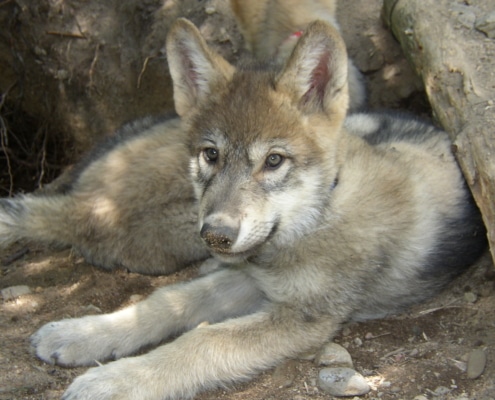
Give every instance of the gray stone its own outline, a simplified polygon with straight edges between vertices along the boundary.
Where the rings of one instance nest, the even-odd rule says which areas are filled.
[[[350,396],[358,396],[366,394],[370,391],[370,386],[364,377],[353,369],[347,368],[327,368],[320,370],[319,375],[318,384],[320,388],[331,395],[339,397]]]
[[[475,303],[477,300],[477,295],[475,293],[471,292],[468,292],[464,293],[464,298],[466,302],[471,303]]]
[[[480,349],[476,349],[471,351],[467,363],[467,376],[471,379],[475,379],[479,377],[483,372],[485,368],[487,359],[486,360],[486,355],[484,351]]]
[[[353,368],[353,364],[352,359],[348,351],[343,347],[336,343],[330,342],[323,346],[318,352],[315,357],[315,364],[319,366],[344,367]]]
[[[444,386],[438,386],[435,390],[431,392],[432,395],[436,397],[444,397],[452,391],[448,388]]]
[[[24,285],[20,285],[18,286],[12,286],[1,290],[1,294],[5,302],[6,301],[11,300],[26,294],[30,294],[31,292],[30,288],[28,286]]]

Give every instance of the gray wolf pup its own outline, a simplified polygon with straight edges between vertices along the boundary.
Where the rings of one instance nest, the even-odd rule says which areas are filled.
[[[198,232],[219,264],[217,269],[194,280],[159,289],[146,300],[112,314],[64,320],[45,325],[31,337],[37,355],[46,362],[68,366],[94,365],[96,361],[119,360],[89,370],[70,385],[63,399],[175,399],[194,396],[197,392],[245,379],[284,360],[320,346],[332,337],[344,321],[377,317],[400,310],[437,292],[445,283],[476,259],[485,246],[485,230],[451,152],[447,134],[412,118],[358,114],[347,118],[347,57],[344,43],[335,29],[320,21],[310,24],[282,70],[244,67],[238,70],[211,50],[192,23],[182,19],[175,22],[167,41],[167,53],[174,84],[174,98],[187,138],[194,191],[198,200]],[[181,333],[180,337],[141,356],[127,357],[141,348]]]
[[[110,269],[119,266],[125,267],[131,271],[150,274],[170,273],[179,268],[208,257],[208,251],[197,234],[197,208],[187,166],[188,152],[186,140],[178,118],[158,119],[148,118],[125,126],[113,137],[98,147],[76,166],[64,184],[52,191],[18,196],[12,199],[0,199],[0,248],[20,239],[73,246],[92,264]]]

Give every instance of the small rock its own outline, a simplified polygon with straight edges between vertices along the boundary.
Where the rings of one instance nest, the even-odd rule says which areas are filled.
[[[476,29],[484,33],[490,38],[495,39],[495,11],[493,11],[483,16],[483,17],[477,20],[475,25]]]
[[[467,376],[471,379],[475,379],[479,377],[483,372],[485,368],[487,359],[486,360],[486,355],[484,351],[480,349],[474,349],[469,355],[467,363]]]
[[[469,303],[475,303],[477,300],[477,295],[475,293],[471,292],[466,292],[464,295],[464,299]]]
[[[31,292],[30,288],[28,286],[24,285],[20,285],[18,286],[12,286],[1,290],[1,294],[4,300],[5,301],[12,300],[23,295],[30,294]]]
[[[416,348],[414,349],[409,352],[409,356],[411,357],[415,357],[419,355],[419,350]]]
[[[431,393],[432,395],[438,397],[443,397],[449,393],[450,393],[451,390],[448,388],[444,386],[439,386],[432,392]]]
[[[92,304],[89,304],[89,305],[81,307],[82,310],[84,314],[101,314],[102,312],[102,310],[98,307]]]
[[[216,8],[212,6],[207,6],[205,9],[206,14],[210,15],[215,13],[216,12]]]
[[[370,386],[364,377],[353,369],[347,368],[325,368],[320,371],[318,382],[320,388],[331,395],[339,397],[348,396],[358,396],[366,394],[370,391]]]
[[[417,395],[419,396],[415,396],[413,400],[428,400],[428,398],[426,396],[422,395]]]
[[[352,359],[348,351],[343,347],[336,343],[330,342],[323,346],[316,355],[314,363],[318,366],[346,367],[351,368],[353,367]]]
[[[360,347],[363,345],[363,341],[359,338],[358,337],[354,339],[353,342],[355,346]]]

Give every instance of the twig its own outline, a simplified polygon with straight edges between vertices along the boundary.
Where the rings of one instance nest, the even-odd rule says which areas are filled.
[[[4,119],[0,116],[0,137],[1,147],[6,157],[7,169],[9,177],[9,197],[12,197],[14,188],[14,181],[12,172],[12,168],[9,156],[7,151],[8,147],[8,143],[7,128]],[[2,109],[6,98],[10,89],[17,83],[15,82],[1,95],[0,104],[0,112]]]
[[[37,162],[31,162],[21,159],[17,157],[15,152],[10,148],[6,148],[5,150],[6,156],[8,153],[8,155],[13,162],[21,165],[25,167],[34,169],[37,168],[38,164]],[[48,162],[45,162],[45,166],[50,169],[56,169],[60,170],[60,169],[64,168],[64,166],[60,164],[56,164]],[[32,154],[29,154],[30,157],[32,157]]]
[[[93,77],[95,69],[96,64],[98,59],[98,55],[100,44],[97,44],[95,50],[95,54],[93,58],[92,62],[90,66],[89,72],[89,76],[90,80],[89,85],[91,88],[93,85]]]
[[[156,57],[154,56],[147,56],[143,64],[143,66],[138,77],[137,83],[137,87],[139,90],[140,86],[142,77],[147,67],[148,63],[148,62],[150,59]]]
[[[66,37],[78,39],[88,39],[81,33],[64,32],[52,31],[46,31],[46,34],[51,35],[63,37]]]
[[[385,336],[387,336],[391,334],[391,332],[385,332],[387,333],[383,333],[378,335],[366,335],[365,338],[366,340],[370,340]]]
[[[421,311],[419,313],[420,315],[424,315],[432,313],[443,309],[450,308],[461,308],[461,306],[451,306],[459,300],[457,299],[455,299],[450,302],[442,306],[430,309]]]
[[[400,348],[398,349],[397,349],[388,353],[381,357],[382,360],[394,355],[404,352],[405,349],[404,348]]]
[[[12,168],[9,156],[7,150],[8,143],[7,130],[3,119],[0,115],[0,138],[2,151],[4,152],[6,160],[7,165],[7,169],[9,177],[9,197],[12,197],[13,193],[13,186],[14,188],[13,179]]]
[[[43,185],[42,180],[45,174],[46,151],[47,138],[48,134],[47,135],[47,130],[45,130],[44,135],[41,153],[42,153],[42,157],[40,162],[41,170],[39,175],[38,182],[37,181],[38,188],[42,188]]]

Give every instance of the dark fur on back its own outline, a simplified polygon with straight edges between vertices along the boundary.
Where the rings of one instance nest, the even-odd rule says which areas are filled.
[[[481,214],[465,182],[463,182],[466,199],[459,205],[460,209],[459,214],[445,218],[441,229],[442,233],[442,240],[434,250],[432,250],[420,273],[420,278],[426,282],[438,281],[446,283],[459,274],[478,259],[487,247],[486,231]],[[400,111],[384,111],[371,114],[364,114],[353,116],[347,120],[347,125],[352,133],[363,138],[367,142],[374,146],[383,147],[389,144],[393,147],[394,143],[407,142],[414,144],[424,144],[428,147],[428,141],[435,143],[435,137],[442,138],[448,136],[429,123],[409,113]]]

